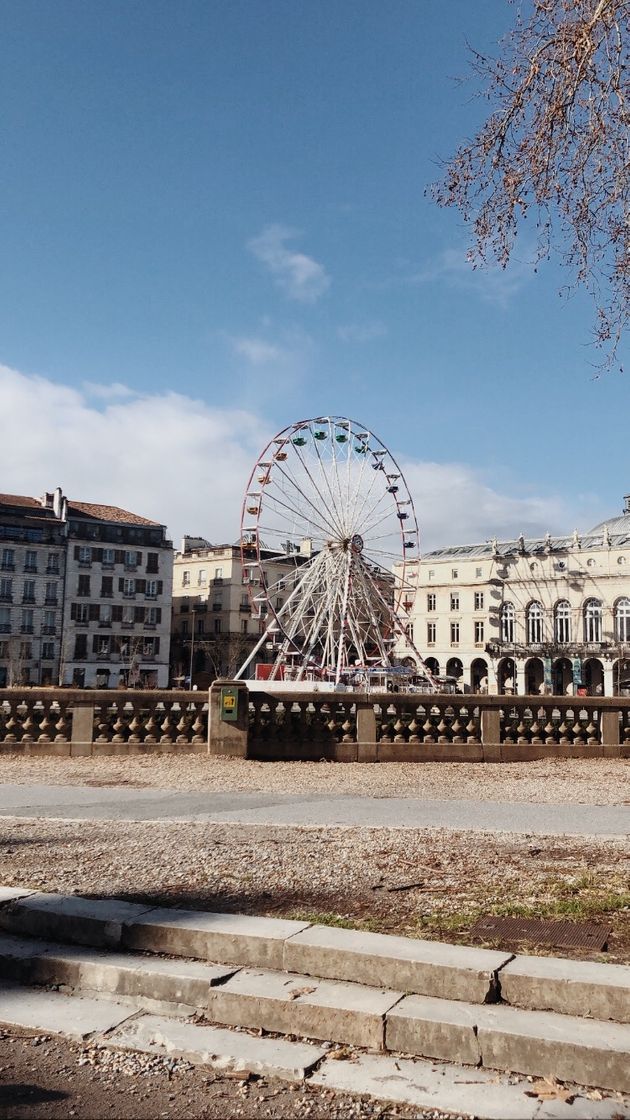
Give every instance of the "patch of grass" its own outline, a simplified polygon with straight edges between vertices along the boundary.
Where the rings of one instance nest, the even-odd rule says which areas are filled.
[[[293,920],[307,922],[313,924],[330,926],[340,928],[376,932],[380,931],[381,925],[377,919],[371,918],[350,918],[330,912],[296,910],[287,913],[286,917]]]
[[[630,891],[605,890],[600,893],[592,893],[582,897],[574,895],[567,897],[546,897],[531,903],[507,902],[489,902],[482,907],[476,904],[450,913],[437,913],[421,917],[418,921],[419,929],[430,930],[459,931],[470,927],[478,918],[487,916],[527,918],[586,920],[630,909]]]

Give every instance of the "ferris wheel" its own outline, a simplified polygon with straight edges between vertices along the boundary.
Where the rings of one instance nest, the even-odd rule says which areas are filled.
[[[243,579],[248,586],[253,617],[259,620],[260,639],[236,676],[241,677],[262,647],[272,652],[270,678],[292,675],[297,680],[314,675],[338,682],[360,669],[394,666],[393,646],[408,652],[417,670],[431,683],[432,677],[411,639],[407,612],[412,584],[410,566],[417,570],[418,528],[412,499],[397,462],[382,442],[367,427],[347,418],[334,416],[300,421],[282,430],[267,445],[251,473],[243,501],[240,538]]]

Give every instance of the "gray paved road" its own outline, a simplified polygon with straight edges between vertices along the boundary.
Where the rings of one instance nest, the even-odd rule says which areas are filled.
[[[441,801],[394,797],[372,797],[318,794],[309,795],[231,792],[188,793],[174,790],[5,784],[0,786],[0,816],[27,818],[43,817],[70,820],[186,821],[274,825],[468,829],[540,834],[624,837],[630,835],[630,805],[570,805],[458,800]]]

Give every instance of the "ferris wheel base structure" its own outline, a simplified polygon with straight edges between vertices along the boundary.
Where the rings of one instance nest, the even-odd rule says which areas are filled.
[[[423,691],[434,690],[436,683],[409,635],[409,619],[403,607],[403,596],[411,590],[409,563],[417,557],[418,529],[413,502],[399,466],[383,443],[366,426],[344,417],[321,417],[297,422],[277,434],[265,448],[251,472],[242,506],[240,539],[243,578],[248,587],[253,617],[266,620],[261,636],[235,678],[247,678],[257,656],[264,650],[266,683],[329,685],[338,688],[374,670],[397,672],[396,648],[424,681]]]

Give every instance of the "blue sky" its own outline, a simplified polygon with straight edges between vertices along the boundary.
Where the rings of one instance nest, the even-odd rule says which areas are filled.
[[[58,483],[76,497],[118,503],[168,523],[176,537],[185,531],[225,540],[237,535],[240,499],[252,461],[273,432],[302,417],[329,414],[353,416],[372,428],[405,465],[425,545],[534,531],[584,529],[619,508],[630,483],[627,467],[626,380],[615,372],[593,381],[592,308],[586,295],[558,298],[567,277],[556,264],[531,269],[534,228],[524,234],[509,271],[472,272],[465,262],[466,232],[456,213],[439,211],[424,194],[445,158],[479,121],[485,106],[454,80],[466,72],[466,41],[486,51],[509,26],[515,9],[505,0],[451,0],[439,6],[424,0],[277,0],[83,1],[5,0],[0,62],[2,168],[0,172],[0,292],[0,490],[37,493]]]

